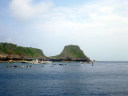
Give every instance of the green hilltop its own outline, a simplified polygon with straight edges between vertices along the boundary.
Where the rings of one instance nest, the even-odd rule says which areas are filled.
[[[36,48],[28,47],[17,46],[16,44],[8,43],[0,43],[0,60],[27,60],[38,59],[42,59],[46,60],[49,59],[53,61],[82,61],[89,62],[91,61],[90,58],[88,58],[80,48],[79,46],[75,45],[68,45],[64,47],[63,51],[59,55],[51,57],[46,57],[42,51],[42,50]]]
[[[54,56],[50,58],[53,59],[59,59],[63,61],[63,60],[66,61],[85,61],[90,62],[91,61],[84,53],[80,48],[78,45],[67,45],[67,47],[66,45],[60,55]]]
[[[45,56],[42,51],[42,50],[35,48],[27,47],[17,46],[16,44],[8,43],[0,43],[0,59],[32,59],[36,58],[40,59],[45,57]]]

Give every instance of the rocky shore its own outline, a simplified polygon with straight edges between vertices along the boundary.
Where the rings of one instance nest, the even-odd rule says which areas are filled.
[[[75,45],[69,45],[65,46],[63,50],[59,55],[50,57],[46,57],[43,52],[42,50],[36,48],[26,47],[17,46],[16,44],[8,43],[0,43],[0,62],[19,62],[32,61],[34,59],[45,60],[49,60],[55,62],[82,62],[80,61],[85,62],[89,62],[91,61],[89,57],[88,58],[80,48],[79,46]]]

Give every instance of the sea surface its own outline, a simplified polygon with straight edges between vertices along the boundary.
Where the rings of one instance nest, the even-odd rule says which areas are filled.
[[[0,63],[0,96],[128,96],[128,62],[121,62],[117,61],[109,62],[102,61],[98,62],[95,62],[93,66],[91,65],[93,64],[81,64],[80,62],[64,63],[59,62],[55,62],[52,64],[38,64],[18,63]],[[12,66],[7,66],[10,65]]]

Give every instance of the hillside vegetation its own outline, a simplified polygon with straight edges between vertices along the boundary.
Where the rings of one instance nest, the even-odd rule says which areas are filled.
[[[44,55],[42,51],[42,50],[36,48],[28,47],[17,46],[16,44],[8,43],[0,43],[0,60],[25,60],[40,59],[51,59],[53,61],[84,61],[89,62],[91,61],[84,53],[80,48],[79,46],[75,45],[69,45],[65,46],[62,52],[60,52],[62,53],[56,56],[50,57],[49,58]]]
[[[67,47],[66,45],[60,55],[54,56],[50,58],[55,59],[60,59],[68,61],[71,61],[73,60],[76,61],[74,60],[79,61],[85,61],[89,62],[90,60],[84,53],[80,48],[79,46],[75,45],[67,45]]]
[[[45,56],[42,51],[42,50],[36,48],[26,47],[17,46],[16,44],[8,43],[0,43],[0,57],[3,58],[1,57],[8,59],[6,58],[10,59],[8,58],[13,59],[13,57],[19,59],[25,59],[32,58],[30,59],[35,58],[41,58],[45,57]]]

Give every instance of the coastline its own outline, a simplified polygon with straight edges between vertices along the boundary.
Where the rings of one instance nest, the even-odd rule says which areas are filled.
[[[59,62],[81,62],[92,63],[92,61],[89,61],[89,62],[85,60],[59,60],[61,59],[52,60],[48,59],[50,60],[41,59],[45,61]],[[11,60],[13,59],[8,60],[2,59],[4,60],[0,60],[0,63],[14,63],[19,62],[24,63],[32,61],[34,59],[22,60]]]
[[[24,60],[0,60],[0,63],[10,63],[23,62],[27,62]]]

